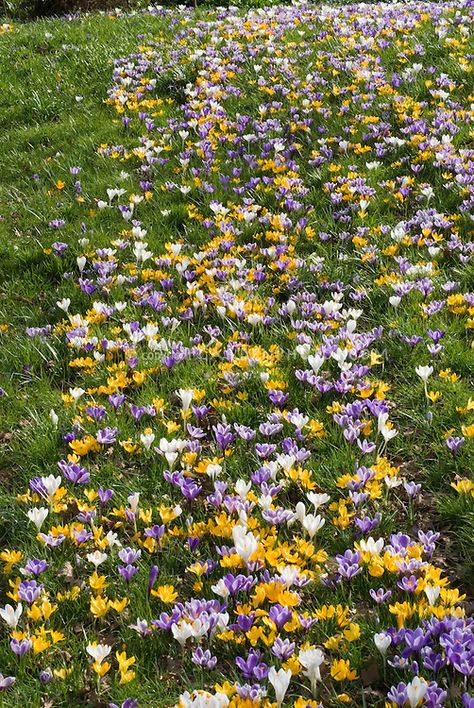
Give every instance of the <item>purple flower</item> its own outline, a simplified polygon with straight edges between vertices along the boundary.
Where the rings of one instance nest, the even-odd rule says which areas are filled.
[[[199,666],[208,670],[214,669],[217,664],[217,657],[212,655],[209,650],[203,651],[201,646],[194,651],[192,655],[192,659],[193,663]]]
[[[53,680],[53,672],[48,668],[40,672],[40,679],[41,683],[46,684]]]
[[[24,639],[20,640],[13,638],[10,642],[10,646],[13,652],[19,657],[23,656],[30,651],[32,647],[32,643],[30,639]]]
[[[0,673],[0,690],[4,690],[8,688],[14,684],[16,680],[15,677],[11,676],[10,677],[4,676]]]
[[[26,563],[24,568],[21,569],[25,575],[30,575],[37,576],[44,572],[48,569],[48,564],[45,560],[35,559],[29,559]]]
[[[112,427],[107,427],[98,431],[96,437],[98,443],[106,445],[107,444],[111,444],[116,441],[116,437],[119,431],[116,427],[110,428]]]
[[[278,658],[282,661],[287,661],[294,653],[296,644],[287,638],[283,640],[279,636],[275,641],[272,647],[271,652]]]
[[[44,584],[38,584],[36,580],[29,581],[22,581],[19,585],[18,590],[18,594],[21,600],[26,602],[31,605],[37,600],[41,593],[44,587]]]
[[[291,620],[293,612],[290,607],[285,607],[279,604],[273,604],[269,611],[269,617],[275,624],[280,631],[286,623]]]
[[[126,566],[119,565],[118,570],[120,574],[124,579],[127,583],[131,581],[138,571],[137,567],[130,564]]]
[[[236,657],[235,662],[237,666],[240,670],[245,679],[250,679],[255,678],[259,680],[267,677],[269,669],[264,663],[260,661],[261,653],[257,650],[251,649],[247,655],[247,659],[243,659],[242,657]]]
[[[466,438],[460,437],[450,435],[446,440],[446,445],[451,452],[455,454],[464,443]]]
[[[121,548],[118,554],[120,560],[127,565],[135,563],[139,559],[141,555],[141,551],[129,547]]]
[[[152,565],[149,572],[148,579],[148,593],[150,593],[156,580],[158,576],[159,571],[159,567],[156,565]]]
[[[376,591],[370,588],[369,593],[372,599],[378,604],[382,604],[391,597],[392,593],[390,590],[385,591],[383,588],[380,588]]]

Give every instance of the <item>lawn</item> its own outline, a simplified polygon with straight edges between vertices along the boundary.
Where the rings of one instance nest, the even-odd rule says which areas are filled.
[[[0,706],[242,707],[254,706],[474,706],[474,564],[474,346],[474,7],[467,1],[441,3],[273,6],[265,9],[158,7],[127,13],[121,11],[0,25]]]

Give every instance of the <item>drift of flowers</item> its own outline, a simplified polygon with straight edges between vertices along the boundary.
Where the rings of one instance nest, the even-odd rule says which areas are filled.
[[[17,499],[22,512],[17,547],[2,550],[3,598],[0,616],[12,653],[0,679],[5,698],[19,681],[36,681],[38,693],[61,680],[111,705],[136,706],[139,685],[147,687],[147,705],[165,705],[153,695],[155,685],[168,680],[170,706],[418,706],[474,706],[474,624],[462,593],[437,551],[444,538],[426,509],[424,478],[399,451],[402,439],[441,423],[440,447],[450,471],[444,489],[473,505],[474,482],[458,460],[472,444],[474,402],[457,389],[461,378],[446,353],[454,339],[469,357],[474,320],[473,268],[474,172],[473,4],[447,1],[344,6],[281,6],[243,13],[231,8],[195,15],[188,9],[161,10],[172,34],[144,40],[133,55],[116,60],[107,101],[113,118],[123,126],[123,144],[99,146],[100,159],[117,162],[117,181],[86,208],[82,232],[72,244],[61,240],[62,218],[51,222],[46,254],[61,265],[69,294],[58,302],[57,323],[28,329],[27,336],[68,348],[71,380],[49,422],[61,452],[55,469],[33,478]],[[80,167],[74,167],[62,193],[81,198]],[[94,223],[111,219],[110,242],[95,243]],[[160,213],[166,238],[161,240],[146,224],[149,213]]]

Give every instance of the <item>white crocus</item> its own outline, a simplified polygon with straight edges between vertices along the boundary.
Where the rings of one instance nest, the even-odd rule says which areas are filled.
[[[318,355],[310,355],[306,358],[309,365],[310,365],[315,375],[317,375],[325,360],[325,358]]]
[[[147,449],[147,452],[150,448],[155,439],[155,436],[153,432],[145,432],[140,435],[140,439],[146,451]]]
[[[86,648],[87,653],[93,658],[94,662],[102,663],[111,652],[111,648],[108,644],[93,643],[89,643]]]
[[[282,668],[278,671],[272,666],[268,674],[268,679],[274,689],[278,708],[282,705],[285,696],[292,676],[291,669],[285,670]]]
[[[11,629],[15,630],[21,616],[23,607],[21,603],[19,603],[15,610],[12,605],[8,604],[3,608],[0,608],[0,616]]]
[[[184,646],[186,642],[193,634],[193,628],[189,623],[183,622],[180,625],[176,624],[172,624],[172,634],[174,638],[178,641],[181,647],[185,647]]]
[[[189,409],[191,402],[193,398],[194,392],[192,389],[178,389],[177,393],[182,403],[182,408],[185,415]]]
[[[27,515],[29,519],[36,527],[39,532],[45,520],[48,515],[49,511],[46,507],[35,507],[28,510]]]
[[[52,473],[47,477],[41,477],[41,482],[46,492],[46,497],[51,505],[52,504],[56,492],[59,488],[62,480],[60,476],[55,477]]]
[[[434,367],[426,365],[428,366],[418,366],[415,370],[418,376],[421,378],[425,385],[432,374],[433,372],[433,368]]]
[[[371,536],[367,539],[361,539],[360,543],[359,543],[361,551],[369,553],[371,555],[379,555],[384,547],[384,539],[380,537],[377,541]]]
[[[247,532],[245,528],[239,525],[233,527],[232,531],[233,539],[237,554],[238,554],[243,561],[245,565],[248,565],[250,558],[257,549],[258,545],[258,541],[251,532]]]
[[[391,636],[383,632],[374,634],[374,642],[376,647],[380,653],[384,656],[386,655],[387,651],[390,646],[392,642]]]
[[[298,657],[299,662],[303,668],[304,675],[310,680],[312,693],[316,696],[317,685],[318,681],[321,681],[320,667],[324,660],[324,654],[319,648],[311,648],[309,649],[300,651]]]
[[[68,312],[71,301],[70,298],[64,298],[61,300],[56,302],[56,305],[62,310],[66,313]]]
[[[415,676],[411,682],[406,686],[406,692],[410,708],[415,708],[419,706],[424,697],[428,687],[428,685],[426,681],[418,676]]]
[[[77,403],[78,399],[85,393],[85,390],[79,387],[74,387],[76,388],[70,388],[69,391],[70,394],[73,399],[74,403]]]
[[[213,480],[220,476],[220,475],[222,471],[222,466],[219,464],[211,463],[207,466],[206,470],[206,474]]]
[[[330,501],[330,497],[327,493],[322,493],[308,492],[306,496],[310,503],[312,503],[316,511],[320,506],[325,504]]]
[[[424,590],[424,591],[426,595],[430,606],[434,606],[440,594],[440,587],[438,586],[426,586]]]
[[[86,555],[87,560],[95,566],[96,568],[104,562],[108,557],[106,553],[102,553],[101,551],[97,550],[93,552]]]
[[[319,530],[323,527],[325,523],[325,519],[319,515],[307,514],[304,519],[302,524],[304,529],[308,532],[311,540]]]

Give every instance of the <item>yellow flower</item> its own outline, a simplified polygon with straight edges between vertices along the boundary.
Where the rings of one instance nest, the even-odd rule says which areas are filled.
[[[99,675],[98,676],[102,677],[110,670],[111,666],[111,664],[107,662],[100,663],[96,660],[92,665],[94,672]]]
[[[175,590],[173,585],[161,585],[151,591],[152,595],[159,598],[163,603],[168,604],[172,603],[178,598],[178,594]]]
[[[22,559],[23,555],[21,551],[15,551],[5,550],[0,553],[0,560],[5,563],[4,572],[6,573],[10,573],[14,565]]]
[[[130,666],[134,665],[137,659],[133,656],[129,657],[128,658],[125,651],[120,653],[116,651],[116,657],[118,662],[119,668],[119,672],[121,673],[120,680],[119,684],[124,684],[128,683],[134,679],[136,675],[135,671],[130,670]]]
[[[99,618],[104,616],[108,612],[109,606],[107,598],[100,595],[95,597],[91,597],[90,602],[90,610],[94,617]]]
[[[97,572],[98,571],[94,571],[89,579],[89,584],[92,590],[96,591],[99,596],[108,585],[106,582],[106,575],[99,576]]]
[[[332,664],[330,672],[332,677],[337,681],[341,681],[345,680],[354,681],[357,677],[357,672],[351,669],[349,660],[345,660],[341,659],[339,660],[335,659]]]

